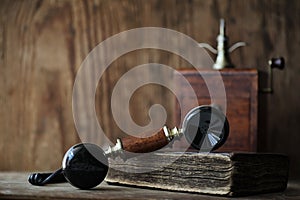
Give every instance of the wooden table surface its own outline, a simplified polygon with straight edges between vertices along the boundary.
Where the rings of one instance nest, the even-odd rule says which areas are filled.
[[[187,193],[173,192],[158,190],[154,190],[138,188],[115,186],[109,185],[104,182],[93,190],[80,190],[73,187],[66,183],[49,185],[46,187],[39,187],[30,185],[27,181],[28,173],[6,172],[0,172],[0,199],[48,199],[74,199],[78,200],[91,199],[181,199],[231,199],[224,197],[203,195]],[[261,195],[244,197],[233,199],[300,199],[300,182],[290,182],[286,191],[282,193],[262,194]]]

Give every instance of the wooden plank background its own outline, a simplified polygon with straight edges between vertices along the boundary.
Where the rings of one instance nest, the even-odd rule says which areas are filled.
[[[189,1],[155,0],[144,1],[140,0],[96,0],[92,1],[50,0],[15,1],[3,0],[0,4],[0,158],[0,170],[47,170],[59,168],[64,151],[79,140],[75,131],[71,107],[73,83],[79,66],[91,50],[99,43],[110,36],[129,29],[148,26],[170,28],[188,35],[199,42],[207,42],[215,46],[215,39],[218,33],[219,18],[225,18],[227,25],[227,31],[231,44],[238,41],[245,41],[250,45],[237,50],[231,54],[232,61],[240,68],[251,67],[265,71],[269,57],[285,56],[287,68],[283,71],[274,73],[274,95],[260,95],[260,116],[259,121],[261,142],[259,147],[261,151],[279,152],[289,154],[291,161],[291,176],[300,178],[300,163],[298,146],[300,142],[299,128],[300,110],[299,98],[300,72],[299,62],[300,40],[299,19],[300,1],[294,0],[287,1],[281,0],[193,0]],[[122,74],[135,66],[143,63],[156,62],[171,66],[175,68],[191,67],[187,62],[177,56],[167,52],[156,50],[141,50],[129,53],[116,60],[100,80],[96,97],[96,108],[100,123],[105,132],[109,132],[109,137],[113,140],[118,136],[119,130],[114,121],[110,112],[110,98],[113,87]],[[135,106],[131,108],[134,121],[140,124],[146,124],[148,108],[154,103],[160,103],[166,107],[169,118],[168,123],[172,122],[173,104],[165,101],[173,96],[166,88],[155,86],[145,86],[139,90],[132,99]]]

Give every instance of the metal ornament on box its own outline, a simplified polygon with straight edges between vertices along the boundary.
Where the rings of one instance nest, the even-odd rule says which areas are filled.
[[[246,43],[244,42],[238,42],[233,45],[230,47],[228,47],[228,42],[229,40],[226,34],[225,20],[221,18],[220,23],[220,30],[219,34],[217,38],[217,49],[214,48],[210,45],[206,43],[199,43],[199,46],[207,49],[211,52],[215,54],[217,54],[216,60],[213,66],[213,69],[220,70],[218,69],[229,68],[234,68],[234,66],[231,61],[229,54],[230,53],[236,49],[242,46],[246,46]]]

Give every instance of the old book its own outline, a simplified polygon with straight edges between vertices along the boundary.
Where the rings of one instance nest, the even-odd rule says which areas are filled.
[[[211,153],[207,154],[199,153],[155,153],[140,157],[132,158],[125,161],[119,158],[109,160],[110,168],[106,180],[110,184],[118,184],[132,186],[145,187],[169,190],[229,196],[239,196],[271,192],[277,192],[285,190],[287,186],[288,176],[288,167],[289,163],[288,159],[285,155],[275,154],[241,153]]]

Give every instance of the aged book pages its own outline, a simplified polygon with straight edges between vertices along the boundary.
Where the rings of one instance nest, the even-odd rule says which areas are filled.
[[[118,184],[142,187],[146,187],[169,190],[210,194],[220,195],[237,196],[260,193],[282,191],[286,188],[288,177],[288,159],[285,155],[273,154],[231,153],[211,153],[207,154],[197,153],[154,153],[140,157],[132,158],[125,161],[119,158],[109,160],[110,168],[106,180],[109,184]]]

